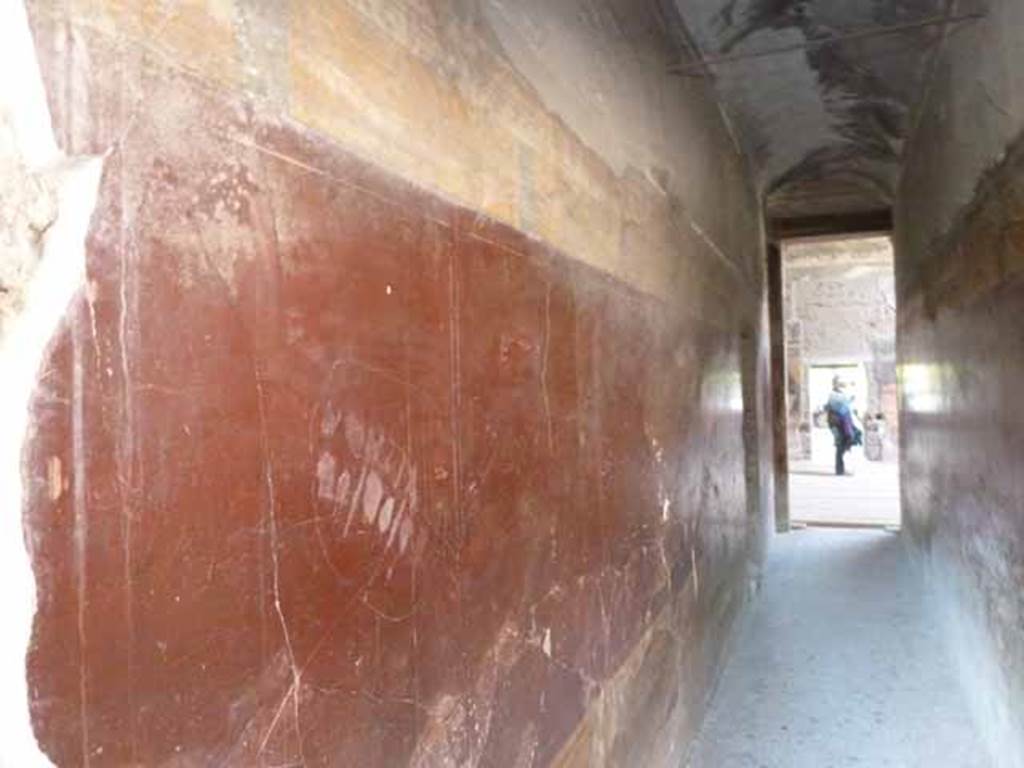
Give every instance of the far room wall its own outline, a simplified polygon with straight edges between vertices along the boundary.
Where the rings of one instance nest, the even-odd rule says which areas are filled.
[[[883,413],[889,434],[884,453],[886,458],[895,458],[898,421],[898,404],[895,363],[895,332],[896,310],[892,246],[887,236],[853,240],[796,242],[787,245],[784,252],[785,308],[787,344],[787,387],[789,444],[791,459],[811,459],[810,426],[814,412],[822,406],[821,397],[811,390],[811,369],[817,366],[861,366],[867,391],[856,393],[861,415]]]

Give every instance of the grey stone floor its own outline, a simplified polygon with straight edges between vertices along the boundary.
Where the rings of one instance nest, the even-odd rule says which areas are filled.
[[[792,464],[789,480],[790,498],[790,517],[793,522],[834,525],[867,525],[898,526],[900,522],[900,499],[899,466],[895,463],[878,463],[866,461],[860,451],[854,451],[847,464],[853,472],[853,476],[835,476],[831,456],[828,463],[796,462]]]
[[[808,529],[776,537],[773,541],[763,590],[739,625],[733,648],[689,764],[690,768],[826,768],[846,766],[869,768],[985,768],[989,765],[968,714],[940,631],[930,616],[923,589],[899,535],[878,530]]]

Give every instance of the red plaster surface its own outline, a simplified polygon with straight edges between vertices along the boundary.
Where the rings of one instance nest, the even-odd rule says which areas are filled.
[[[1024,592],[1021,588],[1024,571],[1024,416],[1018,404],[1024,369],[1024,340],[1021,321],[1024,304],[1024,145],[1018,142],[1007,151],[1007,158],[980,180],[972,203],[964,209],[954,227],[915,264],[909,258],[897,263],[901,300],[899,315],[902,420],[901,471],[903,522],[923,554],[946,609],[966,689],[984,708],[978,714],[991,748],[1011,763],[1024,752],[1024,644]],[[901,234],[909,242],[912,223]]]
[[[26,465],[31,484],[25,518],[39,590],[39,609],[28,664],[35,729],[43,749],[58,765],[545,765],[573,733],[600,687],[618,668],[672,594],[689,587],[696,562],[708,612],[757,531],[745,508],[738,334],[728,324],[703,325],[531,240],[383,175],[318,139],[224,103],[184,78],[129,69],[138,91],[105,76],[121,54],[94,46],[87,105],[54,97],[58,123],[72,153],[112,148],[88,247],[89,287],[75,303],[40,375]],[[43,59],[52,95],[66,93],[62,58]]]

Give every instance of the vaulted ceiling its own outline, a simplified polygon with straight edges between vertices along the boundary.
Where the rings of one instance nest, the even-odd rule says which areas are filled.
[[[672,0],[697,50],[697,60],[679,66],[681,77],[711,77],[728,116],[754,163],[772,218],[856,214],[891,208],[901,158],[916,103],[927,85],[933,54],[943,36],[971,20],[949,21],[982,12],[975,1],[953,0]]]

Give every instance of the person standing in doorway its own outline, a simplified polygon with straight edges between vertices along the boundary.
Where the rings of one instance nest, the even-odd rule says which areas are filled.
[[[861,443],[861,432],[853,422],[852,397],[846,393],[846,384],[838,374],[833,379],[833,388],[825,408],[829,425],[835,441],[835,475],[848,475],[845,466],[845,455],[853,446]]]

